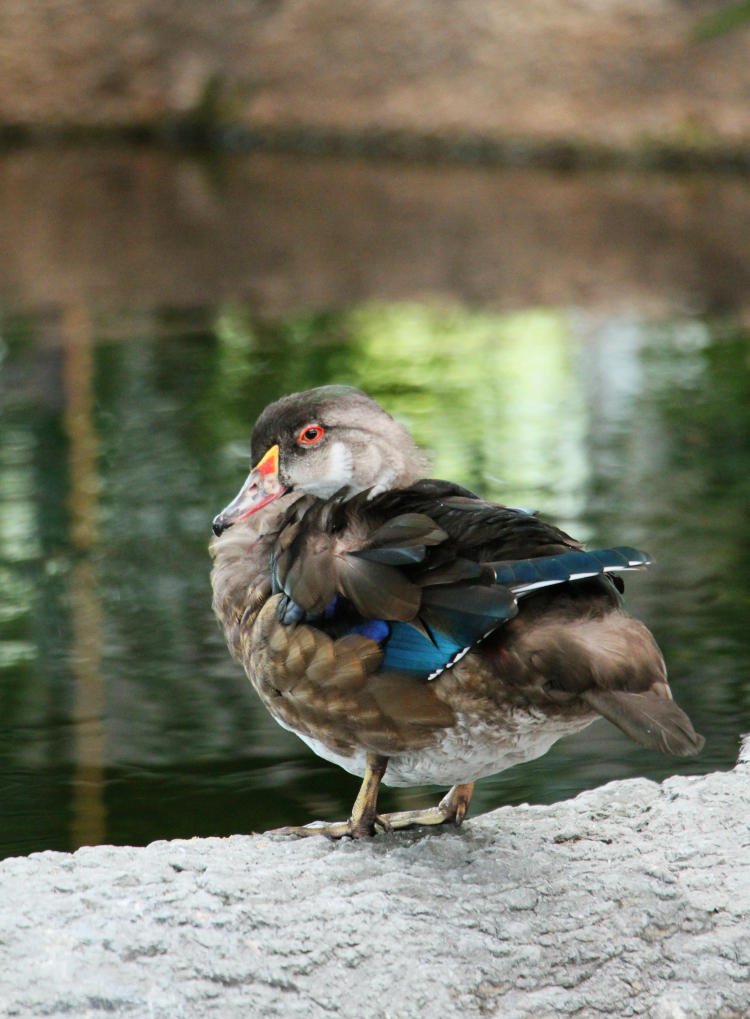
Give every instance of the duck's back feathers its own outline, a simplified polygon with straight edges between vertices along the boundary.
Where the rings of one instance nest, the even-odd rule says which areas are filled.
[[[450,537],[455,554],[480,562],[504,559],[513,560],[541,556],[573,549],[581,549],[581,545],[566,533],[535,515],[520,509],[487,502],[460,486],[435,479],[419,481],[405,489],[386,492],[371,499],[371,511],[382,513],[387,517],[396,513],[412,512],[426,514]]]

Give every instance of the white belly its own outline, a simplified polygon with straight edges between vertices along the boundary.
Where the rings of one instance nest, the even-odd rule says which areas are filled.
[[[506,720],[500,731],[475,717],[459,715],[455,726],[439,733],[434,743],[426,748],[390,757],[383,781],[385,785],[403,787],[423,784],[452,785],[471,782],[541,756],[560,738],[580,731],[596,719],[594,714],[573,720],[553,721],[541,712],[517,711]],[[319,756],[336,764],[346,771],[359,776],[365,775],[366,752],[362,750],[348,757],[337,754],[316,739],[298,733],[301,739]]]

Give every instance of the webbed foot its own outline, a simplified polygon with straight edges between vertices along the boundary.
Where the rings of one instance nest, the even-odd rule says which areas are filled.
[[[323,835],[332,839],[347,837],[352,838],[365,838],[376,834],[378,830],[388,833],[421,825],[438,825],[451,822],[459,827],[463,821],[473,793],[473,783],[455,785],[435,807],[395,812],[379,815],[369,811],[357,811],[357,802],[352,817],[348,821],[338,822],[315,821],[303,826],[288,826],[272,830],[269,834],[303,836]]]

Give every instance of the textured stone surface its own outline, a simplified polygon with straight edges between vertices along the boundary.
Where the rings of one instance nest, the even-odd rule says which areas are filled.
[[[155,843],[145,848],[88,847],[72,855],[50,852],[0,863],[0,1011],[7,1016],[247,1017],[272,1016],[410,1017],[415,1015],[532,1017],[649,1016],[658,1019],[730,1019],[750,1014],[750,852],[747,819],[750,806],[750,766],[741,763],[733,773],[669,779],[660,786],[643,779],[614,783],[555,806],[505,808],[468,822],[462,830],[384,836],[358,843],[257,836]]]

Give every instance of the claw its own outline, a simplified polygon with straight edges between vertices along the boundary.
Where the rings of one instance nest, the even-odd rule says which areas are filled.
[[[393,827],[389,819],[389,815],[377,815],[374,822],[376,827],[380,827],[385,834],[393,834]]]

